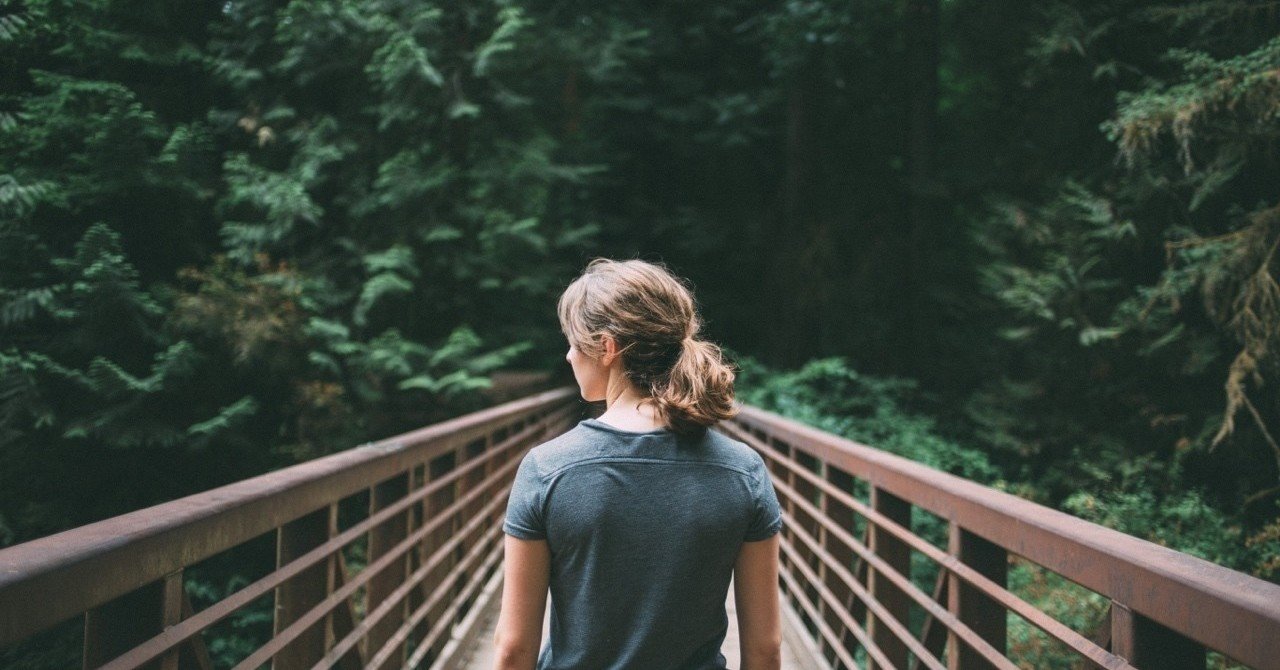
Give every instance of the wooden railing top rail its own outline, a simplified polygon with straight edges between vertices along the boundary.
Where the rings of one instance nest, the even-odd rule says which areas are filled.
[[[483,434],[494,422],[576,400],[578,390],[568,385],[284,469],[0,550],[0,644],[17,641],[197,562],[281,526],[319,508],[364,489]]]
[[[948,520],[989,541],[1107,597],[1187,637],[1254,667],[1273,667],[1280,654],[1280,586],[1138,538],[823,431],[756,407],[742,406],[734,422],[746,428],[759,430],[931,513]]]

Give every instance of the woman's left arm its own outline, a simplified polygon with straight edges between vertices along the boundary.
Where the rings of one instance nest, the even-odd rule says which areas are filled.
[[[527,540],[504,535],[504,578],[500,612],[495,633],[496,662],[495,670],[531,670],[535,668],[540,649],[550,576],[550,553],[546,540]]]

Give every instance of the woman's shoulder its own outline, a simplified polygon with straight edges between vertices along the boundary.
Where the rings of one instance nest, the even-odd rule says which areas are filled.
[[[525,458],[530,459],[536,462],[538,472],[543,476],[567,464],[580,460],[591,446],[591,432],[580,423],[570,429],[536,445],[528,453]]]
[[[756,474],[764,468],[763,458],[758,451],[743,441],[734,438],[714,427],[707,430],[705,439],[707,447],[715,454],[726,463],[751,474]]]
[[[526,458],[536,461],[536,471],[544,478],[580,462],[617,457],[619,444],[609,441],[617,438],[588,424],[581,422],[568,430],[533,447]],[[666,459],[712,462],[757,478],[765,469],[763,458],[754,448],[714,427],[709,427],[702,435],[695,438],[692,443],[683,441],[664,453]],[[624,440],[623,446],[631,442]]]

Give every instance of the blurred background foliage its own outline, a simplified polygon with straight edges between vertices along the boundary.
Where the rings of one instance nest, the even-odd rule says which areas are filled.
[[[567,371],[553,301],[589,258],[600,255],[660,260],[693,281],[712,338],[734,352],[742,400],[1263,578],[1280,581],[1280,192],[1280,5],[1267,1],[908,0],[655,3],[550,1],[264,0],[3,0],[0,8],[0,463],[0,546],[10,545],[349,447],[483,406],[490,373],[516,368]],[[210,574],[196,598],[223,592],[234,575]],[[1053,603],[1070,585],[1025,575]]]

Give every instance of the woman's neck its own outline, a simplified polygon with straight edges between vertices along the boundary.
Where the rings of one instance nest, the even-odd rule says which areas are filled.
[[[627,390],[612,400],[607,400],[607,410],[596,419],[622,429],[641,432],[660,429],[669,427],[658,416],[652,402],[640,402],[647,398],[632,390]]]

